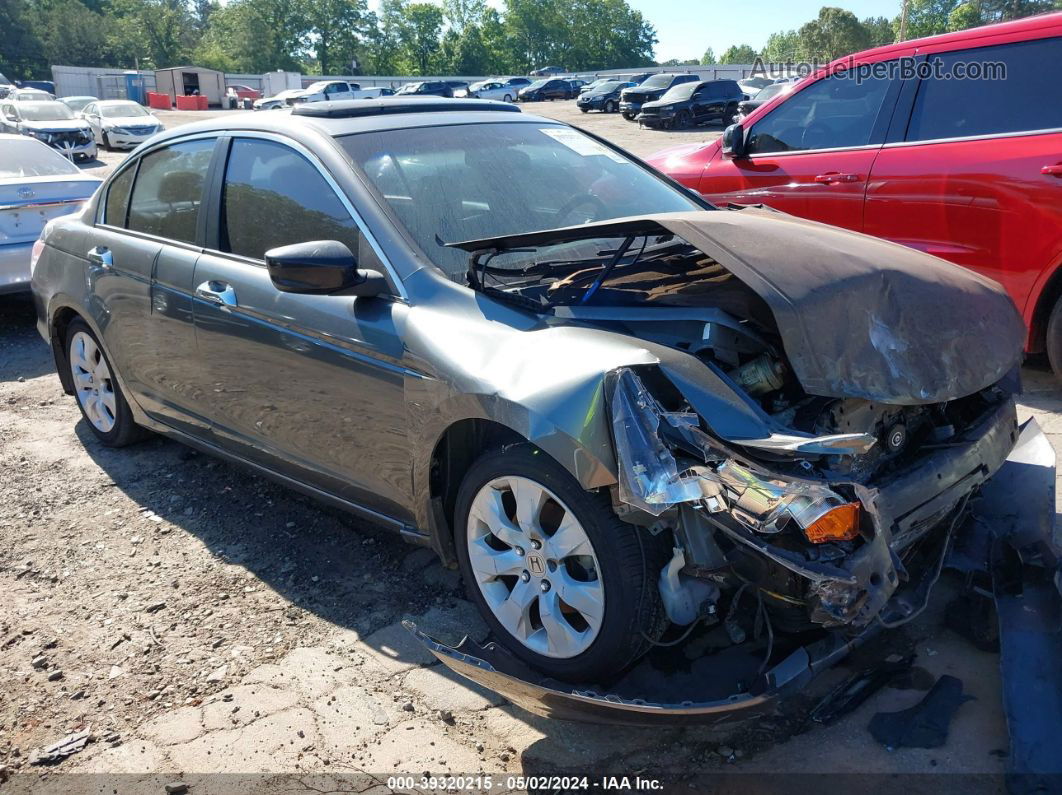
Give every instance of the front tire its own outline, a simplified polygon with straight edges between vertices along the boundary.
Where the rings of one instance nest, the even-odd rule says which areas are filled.
[[[512,103],[513,99],[511,95],[507,94],[503,96],[503,101],[507,103]]]
[[[105,130],[102,134],[102,146],[109,151],[113,150],[112,144],[110,142],[108,135]]]
[[[523,661],[552,677],[572,681],[590,681],[610,677],[635,662],[667,625],[655,580],[662,562],[657,539],[616,517],[607,494],[587,492],[555,461],[528,443],[488,452],[472,465],[459,490],[455,514],[455,539],[460,567],[470,596],[502,643]]]
[[[1060,297],[1053,308],[1049,317],[1046,332],[1045,346],[1049,362],[1056,377],[1062,380],[1062,297]]]
[[[77,402],[82,415],[93,434],[107,447],[122,447],[140,440],[148,433],[135,423],[130,409],[108,359],[98,339],[87,323],[78,318],[68,325],[66,345],[67,361],[74,386]]]
[[[617,106],[615,102],[610,100],[605,103],[604,108],[604,112],[609,113],[613,113],[617,111]]]

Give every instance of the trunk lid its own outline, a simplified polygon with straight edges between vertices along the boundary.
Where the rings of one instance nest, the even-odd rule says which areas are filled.
[[[55,218],[78,211],[102,182],[94,177],[78,175],[72,175],[68,178],[59,178],[52,176],[0,181],[0,245],[31,242],[37,239],[46,223]]]

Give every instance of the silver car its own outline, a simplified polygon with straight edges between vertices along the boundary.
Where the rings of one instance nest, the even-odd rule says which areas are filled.
[[[906,247],[758,208],[718,210],[608,142],[504,102],[415,97],[299,105],[289,114],[228,115],[167,131],[140,148],[115,171],[82,215],[49,225],[33,280],[39,332],[52,347],[60,378],[99,443],[117,447],[155,431],[235,462],[393,529],[457,567],[497,643],[455,650],[421,637],[446,663],[535,710],[608,719],[609,712],[716,718],[720,712],[764,708],[883,628],[900,626],[922,611],[953,543],[1021,525],[1011,545],[1050,582],[1062,556],[1046,489],[1003,506],[989,494],[1014,490],[1006,460],[1021,439],[1025,484],[1055,477],[1024,445],[1051,447],[1033,425],[1019,430],[1014,411],[1025,328],[1013,304],[996,282]],[[619,690],[601,690],[658,645],[673,648],[692,637],[677,659],[695,672],[655,697],[646,692],[677,669],[649,667]],[[997,508],[979,524],[969,512]]]
[[[0,134],[0,294],[29,290],[32,249],[44,227],[51,220],[76,212],[82,208],[102,181],[82,172],[68,160],[43,143],[24,136]]]

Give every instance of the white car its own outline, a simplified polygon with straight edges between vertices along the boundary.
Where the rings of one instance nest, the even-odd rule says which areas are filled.
[[[19,88],[9,92],[6,98],[12,101],[38,102],[55,100],[55,96],[48,92],[39,89],[27,88]]]
[[[49,146],[28,136],[0,134],[0,294],[29,290],[31,276],[32,250],[45,224],[54,218],[79,211],[101,183],[100,179],[84,172]]]
[[[253,110],[278,110],[290,107],[288,100],[297,96],[303,94],[303,89],[287,89],[271,97],[268,97],[257,100],[253,103]]]
[[[301,104],[305,103],[354,99],[356,91],[360,90],[360,86],[356,84],[351,84],[344,81],[319,81],[312,84],[300,92],[293,95],[289,100],[289,104]]]
[[[64,104],[57,101],[47,101],[35,102],[2,100],[0,104],[0,133],[11,133],[30,136],[54,148],[66,157],[90,160],[97,156],[97,147],[88,124],[78,117]]]
[[[467,89],[459,89],[453,93],[455,97],[470,97],[511,102],[515,99],[519,86],[509,85],[499,79],[492,79],[471,84]]]
[[[165,128],[157,118],[136,102],[129,100],[102,100],[87,104],[80,114],[91,128],[94,140],[105,148],[110,149],[126,147],[134,148]]]

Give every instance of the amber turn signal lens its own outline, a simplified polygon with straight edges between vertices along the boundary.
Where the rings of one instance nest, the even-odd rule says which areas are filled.
[[[803,531],[810,542],[818,544],[833,541],[847,541],[855,539],[859,532],[859,521],[860,507],[858,503],[849,503],[834,508],[819,518]]]

